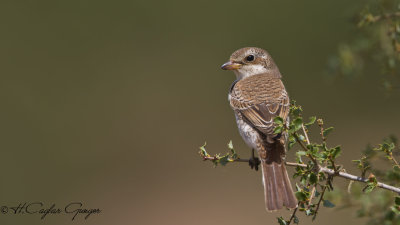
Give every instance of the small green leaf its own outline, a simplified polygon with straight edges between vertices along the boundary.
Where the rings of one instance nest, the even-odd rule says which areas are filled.
[[[398,215],[400,214],[400,207],[398,206],[393,206],[392,205],[391,210]]]
[[[291,135],[289,136],[288,149],[291,149],[296,142],[295,138]]]
[[[295,214],[294,217],[293,221],[295,224],[299,224],[299,219]]]
[[[334,128],[333,127],[329,127],[329,128],[324,129],[323,134],[324,137],[327,137],[329,134],[330,133],[332,132]]]
[[[229,150],[230,148],[231,154],[229,161],[233,161],[233,160],[238,158],[238,156],[235,150],[234,149],[233,144],[231,139],[229,143],[228,144],[228,146]]]
[[[295,153],[297,154],[295,155],[300,156],[305,156],[307,153],[304,151],[299,151]]]
[[[229,154],[227,154],[219,158],[219,160],[218,160],[221,165],[224,166],[229,162]]]
[[[228,148],[232,150],[233,148],[233,144],[231,139],[230,142],[228,144]]]
[[[302,110],[301,106],[292,105],[290,109],[290,113],[294,116],[296,117],[301,115]]]
[[[318,180],[318,178],[316,174],[314,173],[310,173],[309,178],[310,184],[316,184]]]
[[[371,184],[369,183],[368,185],[364,187],[363,192],[365,193],[369,193],[373,191],[376,186],[376,185]]]
[[[395,197],[395,204],[399,206],[400,204],[400,197]]]
[[[307,197],[305,193],[301,191],[299,191],[295,192],[295,194],[296,198],[300,201],[306,201],[307,199]]]
[[[205,148],[206,144],[206,141],[204,145],[200,147],[200,152],[201,156],[205,157],[209,157],[210,156],[207,152]]]
[[[278,134],[282,133],[283,127],[284,126],[278,126],[274,128],[274,134]]]
[[[332,208],[336,206],[331,202],[328,200],[323,200],[323,206],[328,208]]]
[[[278,223],[281,225],[287,225],[287,221],[284,220],[283,217],[278,217],[277,220],[278,218]]]
[[[313,116],[309,118],[311,120],[309,122],[304,125],[309,126],[315,123],[316,119],[316,118],[317,117]]]
[[[297,131],[301,129],[302,127],[303,122],[301,118],[300,117],[296,118],[293,122],[295,131]]]
[[[337,158],[340,154],[341,152],[341,147],[339,146],[334,147],[336,148],[331,149],[331,154],[333,159]]]
[[[299,191],[301,190],[300,186],[296,183],[295,187],[296,185],[296,190]]]
[[[283,125],[284,121],[282,117],[277,116],[277,117],[274,118],[274,123],[278,124],[279,125]]]

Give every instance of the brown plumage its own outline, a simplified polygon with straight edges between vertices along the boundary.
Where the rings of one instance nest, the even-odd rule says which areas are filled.
[[[284,163],[286,138],[287,134],[274,134],[273,130],[275,127],[273,120],[277,115],[288,121],[289,105],[289,98],[284,86],[280,79],[281,75],[276,65],[268,53],[264,50],[257,48],[245,48],[239,50],[232,54],[230,62],[223,65],[223,69],[227,69],[234,70],[238,78],[232,86],[229,96],[230,104],[235,113],[238,126],[241,135],[247,144],[251,147],[257,150],[261,163],[262,168],[266,207],[268,211],[278,210],[285,206],[289,208],[295,208],[297,204]]]

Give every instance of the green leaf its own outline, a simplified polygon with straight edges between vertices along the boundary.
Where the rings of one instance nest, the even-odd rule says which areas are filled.
[[[287,221],[284,220],[283,217],[278,217],[277,220],[278,218],[278,223],[281,225],[287,225]]]
[[[299,219],[295,214],[294,217],[293,221],[295,224],[299,224]]]
[[[327,137],[329,134],[330,133],[332,132],[334,128],[333,127],[329,127],[329,128],[324,129],[323,134],[324,137]]]
[[[334,147],[336,148],[331,149],[331,155],[334,160],[336,158],[340,155],[341,151],[341,147],[339,146]]]
[[[400,204],[400,197],[396,196],[398,197],[395,197],[395,204],[399,206]]]
[[[365,193],[369,193],[373,191],[375,188],[376,186],[377,185],[372,182],[370,182],[367,184],[368,185],[364,187],[363,192]]]
[[[308,153],[304,151],[299,151],[295,153],[297,154],[295,155],[300,156],[304,156]]]
[[[318,180],[318,178],[316,174],[314,173],[310,173],[309,178],[310,184],[316,184]]]
[[[229,154],[227,154],[225,155],[220,158],[219,159],[219,163],[223,166],[225,166],[229,161]]]
[[[312,155],[316,154],[316,152],[317,154],[319,150],[319,146],[315,144],[310,144],[306,146],[309,150],[308,152]]]
[[[398,215],[400,214],[400,207],[398,206],[393,206],[392,205],[391,210]]]
[[[296,183],[295,187],[296,185],[296,190],[299,191],[301,190],[300,186]]]
[[[313,116],[309,118],[311,120],[307,123],[304,124],[307,126],[309,126],[315,123],[316,119],[316,118],[317,117]]]
[[[301,129],[302,127],[303,122],[301,118],[300,117],[296,118],[293,122],[295,131],[297,131]]]
[[[207,152],[205,148],[206,144],[206,141],[204,145],[200,147],[200,152],[201,156],[205,157],[209,157],[210,156]]]
[[[228,147],[231,151],[231,159],[237,159],[238,157],[238,156],[235,150],[234,149],[233,144],[231,139],[229,143],[228,142]]]
[[[292,107],[291,105],[290,112],[291,114],[296,117],[299,116],[300,116],[300,115],[302,111],[302,110],[301,106],[299,106],[293,105]]]
[[[296,198],[300,201],[305,201],[307,200],[307,196],[304,192],[300,191],[299,191],[295,192],[295,194]]]
[[[295,138],[291,135],[289,136],[288,149],[291,149],[296,142]]]
[[[274,118],[274,123],[278,124],[279,125],[283,125],[284,121],[282,117],[277,116],[277,117]]]
[[[323,200],[323,206],[328,208],[332,208],[336,206],[331,202],[328,200]]]
[[[284,126],[278,126],[274,128],[274,134],[278,134],[282,133],[283,127]]]
[[[233,144],[231,139],[230,142],[228,144],[228,148],[232,150],[233,148]]]

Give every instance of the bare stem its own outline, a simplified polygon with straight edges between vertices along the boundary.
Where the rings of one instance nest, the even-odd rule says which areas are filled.
[[[326,137],[324,135],[323,121],[322,119],[318,119],[317,121],[318,125],[320,128],[320,133],[322,141],[324,142],[326,141]]]
[[[335,172],[334,170],[324,167],[320,167],[320,171],[330,175],[341,177],[346,179],[364,183],[368,183],[370,181],[366,178],[364,178],[357,176],[344,172]],[[400,188],[389,185],[384,183],[378,182],[377,185],[377,187],[384,189],[400,194]],[[306,164],[302,164],[289,162],[286,162],[286,165],[289,166],[298,166],[306,168],[307,166]]]
[[[392,153],[391,152],[390,156],[392,160],[395,164],[396,166],[400,168],[400,166],[396,159],[394,158]]]
[[[313,187],[311,191],[310,199],[309,199],[308,203],[311,204],[315,194],[317,184],[313,185]],[[306,139],[307,144],[309,145],[310,143],[309,136],[308,138],[308,133],[303,123],[302,125],[302,129]],[[319,180],[319,173],[317,176]]]
[[[308,144],[310,144],[309,137],[308,138],[308,133],[305,128],[304,124],[302,124],[303,133],[304,133],[307,143]]]
[[[330,175],[326,181],[326,184],[324,186],[322,190],[321,195],[317,204],[315,211],[314,218],[315,218],[318,212],[320,205],[323,200],[324,195],[329,184],[329,183],[331,180],[333,176],[331,174],[331,177]]]
[[[337,172],[331,169],[324,167],[319,166],[319,171],[329,175],[341,177],[348,180],[351,180],[364,183],[368,183],[370,181],[366,178],[364,178],[344,172],[341,171]],[[384,189],[400,194],[400,188],[389,185],[384,183],[378,182],[377,187]],[[297,167],[297,166],[305,168],[308,166],[305,164],[303,164],[291,162],[286,162],[284,163],[288,166]],[[231,161],[233,162],[249,162],[249,159],[243,159],[239,158],[241,159],[235,159]],[[214,157],[203,157],[203,160],[208,160],[212,161],[217,159]]]
[[[288,225],[290,225],[293,220],[295,217],[296,213],[298,209],[298,207],[296,207],[293,212],[287,224]]]

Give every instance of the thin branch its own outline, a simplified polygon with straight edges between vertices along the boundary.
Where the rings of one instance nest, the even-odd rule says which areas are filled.
[[[294,210],[291,216],[291,217],[288,222],[287,225],[290,225],[293,220],[295,217],[295,215],[298,209],[298,205]]]
[[[350,180],[356,181],[364,183],[368,183],[369,181],[368,179],[360,177],[348,173],[342,172],[338,172],[337,174],[334,170],[324,167],[320,167],[320,171],[325,173],[329,175],[332,175],[344,178]],[[400,188],[389,185],[384,183],[378,182],[377,185],[377,187],[384,189],[400,194]],[[289,162],[286,162],[286,165],[289,166],[298,166],[306,168],[307,166],[306,164],[302,164]]]
[[[329,156],[329,161],[330,161],[335,172],[336,173],[338,173],[338,170],[333,159],[330,157]]]
[[[368,183],[370,181],[366,178],[364,178],[357,176],[344,172],[335,172],[334,170],[324,167],[319,167],[319,171],[325,173],[329,175],[341,177],[345,179],[351,180],[364,183]],[[384,183],[378,182],[377,187],[384,189],[400,194],[400,188],[389,185]],[[298,167],[297,166],[305,168],[308,166],[305,164],[303,164],[291,162],[286,162],[284,163],[288,166]],[[235,162],[249,162],[249,159],[244,159],[238,158],[240,159],[233,159],[230,161]],[[214,157],[203,157],[203,160],[208,160],[212,161],[217,159]]]
[[[392,160],[399,169],[400,167],[400,166],[396,159],[394,157],[392,153],[391,152],[390,156]]]
[[[333,175],[330,175],[327,179],[325,184],[322,190],[321,195],[318,202],[316,207],[315,212],[313,219],[315,219],[318,213],[321,202],[324,200],[324,195],[328,186],[329,186],[331,181],[332,181],[333,177]]]
[[[320,128],[320,133],[322,141],[324,142],[326,141],[326,137],[324,135],[323,121],[322,119],[318,119],[317,121],[318,125]]]
[[[310,198],[308,202],[309,206],[311,204],[315,194],[316,190],[317,184],[314,184],[312,189],[311,191]],[[308,133],[303,123],[302,125],[302,129],[306,139],[307,144],[310,145],[310,139],[309,141]],[[317,176],[319,180],[319,173]]]
[[[303,133],[304,133],[307,143],[308,144],[310,144],[309,137],[308,138],[308,133],[305,128],[304,124],[302,124]]]

